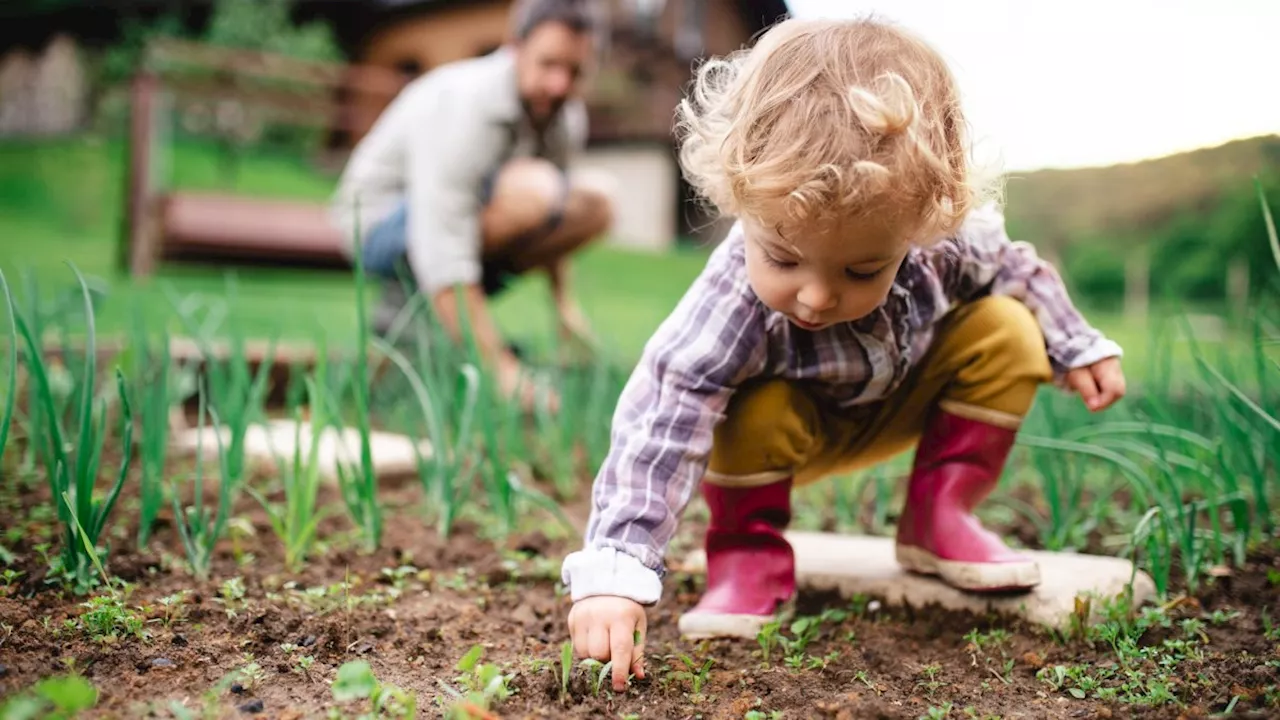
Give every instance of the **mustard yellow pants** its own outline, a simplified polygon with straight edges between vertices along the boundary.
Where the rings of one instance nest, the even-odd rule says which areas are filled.
[[[797,486],[871,466],[891,458],[917,445],[934,408],[1016,431],[1033,403],[1038,387],[1053,377],[1040,329],[1029,309],[1015,299],[993,295],[955,308],[937,326],[932,346],[896,391],[883,401],[840,412],[820,405],[800,385],[779,378],[750,383],[737,390],[716,430],[705,481],[716,485],[742,487],[767,484],[790,476]]]

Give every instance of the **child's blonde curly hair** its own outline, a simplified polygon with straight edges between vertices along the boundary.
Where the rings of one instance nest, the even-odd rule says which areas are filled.
[[[995,190],[979,180],[969,163],[964,119],[954,78],[941,57],[921,39],[886,23],[869,18],[854,20],[785,20],[764,34],[754,48],[702,64],[692,90],[676,111],[681,163],[687,180],[723,214],[750,218],[770,228],[824,232],[861,217],[906,219],[916,225],[916,240],[924,243],[955,230],[968,212]]]

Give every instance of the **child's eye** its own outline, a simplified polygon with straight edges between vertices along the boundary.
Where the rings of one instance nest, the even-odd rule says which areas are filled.
[[[783,269],[795,267],[796,263],[791,261],[786,261],[780,260],[767,253],[763,253],[765,259],[768,264],[774,267]]]
[[[883,270],[883,268],[870,272],[858,272],[851,269],[846,269],[845,272],[847,278],[856,282],[874,280]]]

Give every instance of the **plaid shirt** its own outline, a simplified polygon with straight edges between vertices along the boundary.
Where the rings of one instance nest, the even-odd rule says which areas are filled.
[[[954,305],[988,294],[1008,295],[1022,301],[1035,315],[1044,334],[1049,358],[1060,381],[1065,371],[1120,354],[1120,348],[1089,325],[1073,305],[1057,271],[1037,256],[1031,245],[1009,240],[1000,211],[991,206],[972,212],[958,233],[929,248],[914,248],[906,258],[884,303],[866,318],[812,332],[798,329],[783,315],[767,308],[753,293],[745,273],[745,246],[740,223],[711,255],[703,272],[650,340],[617,405],[612,428],[612,446],[593,487],[594,503],[583,550],[566,558],[562,576],[575,600],[592,594],[624,595],[642,602],[656,602],[664,569],[663,555],[680,515],[704,474],[715,427],[721,419],[735,387],[751,377],[780,377],[808,382],[841,408],[875,402],[895,391],[932,342],[934,326]]]

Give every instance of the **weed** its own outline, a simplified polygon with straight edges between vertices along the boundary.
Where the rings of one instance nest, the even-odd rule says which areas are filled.
[[[490,716],[493,708],[512,695],[514,691],[510,684],[514,676],[505,674],[497,665],[480,662],[484,650],[482,645],[474,645],[455,667],[462,674],[455,678],[462,690],[457,689],[440,680],[441,687],[453,698],[446,711],[445,716],[448,720]]]
[[[10,719],[43,718],[47,720],[68,720],[83,711],[93,708],[97,704],[98,693],[95,687],[82,676],[72,674],[42,680],[25,692],[15,695],[0,705],[0,717]]]
[[[250,690],[260,685],[266,678],[266,674],[252,653],[245,653],[241,659],[241,665],[235,672],[236,679],[246,690]]]
[[[715,662],[714,658],[706,658],[700,666],[687,655],[681,654],[677,657],[686,669],[673,673],[673,678],[690,682],[692,691],[695,696],[700,696],[710,675],[710,670]]]
[[[604,685],[605,681],[609,679],[613,666],[611,661],[603,663],[598,660],[591,658],[587,658],[581,661],[580,666],[587,671],[593,696],[598,696]]]
[[[926,710],[926,714],[922,716],[922,720],[942,720],[949,717],[954,705],[950,702],[946,702],[939,706],[931,706]]]
[[[370,720],[381,716],[405,718],[417,718],[417,696],[392,685],[385,684],[378,681],[370,665],[365,661],[350,661],[340,666],[330,690],[336,702],[344,704],[360,700],[368,700],[367,711],[358,716],[359,720]],[[328,716],[333,719],[350,717],[332,708]]]
[[[164,610],[164,614],[161,620],[165,627],[171,627],[174,622],[181,621],[185,615],[185,603],[190,592],[189,590],[182,590],[177,593],[160,598],[158,602]]]
[[[942,670],[941,665],[936,664],[925,665],[921,670],[922,680],[916,683],[916,687],[924,688],[925,694],[932,698],[935,693],[948,683],[937,679]]]
[[[234,618],[245,606],[245,599],[246,590],[242,578],[237,576],[226,580],[219,586],[218,596],[214,601],[223,605],[227,616]]]
[[[140,639],[145,639],[147,635],[144,629],[145,621],[141,616],[129,610],[121,593],[112,593],[95,596],[80,605],[87,609],[80,615],[80,622],[84,630],[93,641],[103,643],[113,643],[124,637],[131,636]]]

